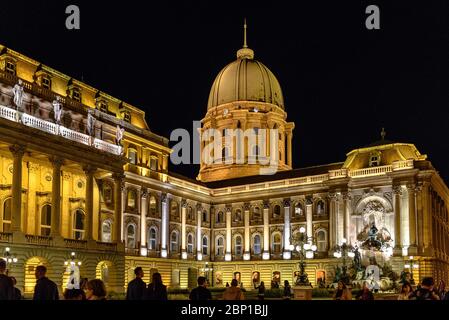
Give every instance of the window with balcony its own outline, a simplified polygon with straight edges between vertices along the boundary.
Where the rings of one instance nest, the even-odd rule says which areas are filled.
[[[127,205],[128,209],[134,209],[136,208],[137,200],[137,191],[134,189],[129,189],[127,195]]]
[[[216,255],[219,256],[224,256],[224,238],[222,236],[218,236],[216,242]]]
[[[187,253],[189,254],[193,254],[194,247],[194,243],[193,236],[192,234],[189,234],[187,238]]]
[[[316,205],[316,214],[319,215],[324,215],[325,213],[325,206],[324,201],[320,200],[319,200]]]
[[[155,227],[151,227],[149,230],[148,237],[148,248],[151,250],[156,250],[157,240],[157,231]]]
[[[220,211],[217,213],[216,222],[217,224],[224,223],[224,215],[222,211]]]
[[[136,165],[137,163],[137,150],[134,148],[130,147],[129,149],[128,147],[128,159],[131,164]]]
[[[12,203],[12,198],[8,198],[4,201],[3,206],[3,213],[2,218],[3,216],[2,225],[2,232],[9,232],[11,231],[11,227]]]
[[[85,213],[81,209],[77,209],[75,212],[74,216],[73,227],[73,233],[74,239],[78,240],[82,240],[84,239],[85,225]]]
[[[202,213],[202,222],[208,222],[208,215],[206,210],[205,209]]]
[[[259,220],[261,219],[261,215],[260,208],[258,207],[254,207],[253,209],[252,216],[252,220]]]
[[[112,200],[113,192],[111,185],[107,183],[104,183],[103,186],[103,199],[106,204],[111,204],[113,199]]]
[[[107,243],[112,242],[112,222],[108,219],[103,221],[101,230],[102,232],[101,237],[101,241]]]
[[[155,157],[151,157],[150,162],[150,168],[151,170],[156,171],[158,170],[158,159]]]
[[[279,205],[275,205],[273,208],[273,219],[277,219],[281,217],[281,207]]]
[[[81,90],[79,88],[76,87],[72,88],[71,93],[71,98],[76,101],[81,103],[82,98],[81,100],[82,95],[81,94]]]
[[[187,220],[189,221],[193,221],[195,220],[194,217],[193,209],[190,205],[187,209]]]
[[[235,212],[234,218],[234,222],[241,222],[242,220],[242,211],[239,209],[238,208]]]
[[[129,224],[127,227],[127,238],[126,236],[127,241],[126,244],[127,248],[135,248],[136,246],[136,226],[133,224]]]
[[[40,230],[40,234],[43,236],[50,236],[51,228],[51,213],[52,215],[51,205],[47,204],[42,207],[41,212],[41,220],[40,224],[41,224]]]
[[[175,219],[179,219],[179,207],[178,203],[174,200],[171,200],[170,203],[170,215]]]
[[[295,217],[299,217],[304,216],[304,210],[302,204],[303,203],[297,202],[295,205],[294,209],[294,213]]]
[[[171,234],[170,239],[170,250],[172,253],[176,253],[180,250],[179,249],[178,232],[177,231],[173,231]]]
[[[202,254],[204,255],[208,255],[208,240],[207,236],[203,236],[202,241]]]
[[[235,238],[234,247],[234,252],[236,256],[241,256],[242,254],[242,237],[239,235],[238,234]]]
[[[369,167],[372,167],[379,166],[381,161],[381,153],[377,151],[376,152],[372,152],[369,156]]]
[[[6,73],[10,74],[14,76],[16,75],[16,64],[12,61],[6,61],[5,68]]]
[[[41,84],[43,88],[50,90],[51,90],[51,80],[49,76],[43,76],[41,80]]]

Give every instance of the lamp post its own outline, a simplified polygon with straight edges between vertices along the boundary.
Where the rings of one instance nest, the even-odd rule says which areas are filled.
[[[4,259],[6,262],[6,273],[8,276],[10,265],[12,268],[12,265],[18,262],[18,260],[11,252],[9,247],[7,247],[6,246],[4,255]]]
[[[310,282],[309,282],[307,273],[305,271],[306,264],[305,259],[310,259],[314,257],[314,253],[317,249],[317,246],[313,242],[313,237],[307,237],[305,227],[300,227],[298,236],[293,237],[290,239],[290,243],[289,250],[293,252],[296,250],[299,254],[300,260],[299,264],[300,272],[299,276],[297,277],[295,285],[300,286],[310,286]]]
[[[76,262],[76,254],[75,252],[71,252],[69,261],[65,261],[64,264],[66,266],[66,270],[71,273],[69,273],[69,277],[67,285],[67,289],[79,289],[80,287],[80,280],[79,267],[81,266],[82,262],[80,261]]]
[[[419,269],[419,265],[414,258],[414,256],[409,256],[409,260],[404,264],[404,268],[409,269],[410,275],[410,283],[413,285],[415,285],[415,283],[413,275],[413,271],[414,269],[418,270]]]
[[[206,281],[209,285],[210,283],[209,277],[210,273],[209,275],[210,271],[212,274],[213,270],[213,265],[212,263],[210,267],[209,268],[209,263],[207,262],[205,262],[205,266],[201,269],[202,273],[203,271],[206,279]]]
[[[349,258],[353,259],[355,255],[354,251],[354,247],[347,243],[347,240],[343,238],[342,240],[342,244],[340,245],[336,245],[334,248],[334,254],[333,252],[334,257],[338,259],[342,258],[342,273],[341,280],[347,285],[351,284],[350,283],[349,275],[347,274],[347,270],[346,259]]]

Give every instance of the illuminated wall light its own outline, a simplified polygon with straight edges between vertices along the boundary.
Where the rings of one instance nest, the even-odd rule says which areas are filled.
[[[202,253],[198,253],[197,255],[197,259],[198,261],[202,261],[203,260],[203,256]]]
[[[232,256],[231,253],[226,253],[225,256],[225,261],[231,261],[232,260]]]
[[[146,257],[148,254],[148,249],[145,247],[141,247],[140,250],[140,255]]]
[[[182,252],[182,259],[185,259],[183,260],[187,259],[188,255],[187,256],[187,252]]]
[[[269,260],[270,258],[270,254],[268,252],[264,252],[262,255],[263,260]]]
[[[283,252],[283,258],[284,260],[288,260],[291,259],[291,252],[289,251],[285,251],[287,252]]]
[[[244,253],[243,258],[245,261],[249,261],[250,259],[250,254],[248,253]]]
[[[165,249],[161,251],[161,257],[163,258],[167,258],[168,254],[167,249],[166,251]]]

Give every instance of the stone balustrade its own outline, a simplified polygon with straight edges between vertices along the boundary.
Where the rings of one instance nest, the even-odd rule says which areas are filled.
[[[53,239],[50,237],[37,235],[33,235],[27,234],[26,236],[25,234],[26,242],[29,244],[39,245],[46,246],[53,246]]]
[[[7,243],[12,242],[12,233],[0,232],[0,242],[5,242]]]
[[[87,241],[85,240],[66,239],[65,240],[64,238],[64,243],[66,247],[76,249],[87,249]]]

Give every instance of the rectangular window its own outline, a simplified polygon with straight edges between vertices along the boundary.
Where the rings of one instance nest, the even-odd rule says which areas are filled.
[[[77,101],[81,103],[81,93],[79,89],[78,88],[74,88],[72,91],[72,99]]]
[[[106,102],[102,101],[101,103],[100,101],[99,107],[101,112],[107,113],[108,111],[108,106]]]
[[[154,171],[158,170],[157,169],[158,162],[156,158],[151,158],[150,161],[150,169]]]
[[[9,62],[6,62],[5,70],[8,74],[15,75],[16,75],[16,65],[14,63],[7,61]]]
[[[43,77],[42,80],[42,87],[49,90],[51,89],[51,80],[47,77]]]

